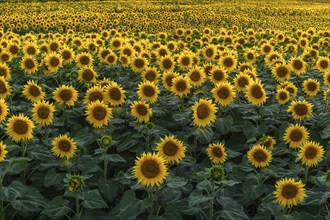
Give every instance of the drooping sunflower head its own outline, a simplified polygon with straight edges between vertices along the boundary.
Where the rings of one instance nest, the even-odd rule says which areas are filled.
[[[149,107],[149,104],[140,101],[136,101],[132,103],[130,107],[131,109],[131,115],[135,118],[140,122],[148,122],[152,116],[152,108]]]
[[[0,98],[3,99],[4,99],[11,94],[11,89],[8,83],[3,76],[0,76]]]
[[[212,162],[218,164],[218,163],[222,164],[226,161],[227,157],[227,153],[225,149],[224,144],[220,143],[213,143],[208,145],[207,152],[208,156]]]
[[[184,146],[183,142],[177,139],[172,135],[168,136],[164,136],[166,137],[160,139],[160,142],[156,145],[156,149],[160,156],[161,156],[165,159],[166,163],[179,163],[185,156],[186,146]]]
[[[6,80],[10,80],[11,79],[11,75],[9,66],[5,63],[0,63],[0,77],[2,77]]]
[[[254,82],[250,82],[248,86],[246,88],[245,95],[247,99],[251,104],[256,105],[261,105],[266,102],[267,96],[266,97],[266,92],[263,87],[263,86],[260,81],[252,81]]]
[[[300,181],[295,181],[294,179],[290,178],[289,179],[285,178],[280,180],[276,182],[274,194],[276,198],[276,202],[282,206],[285,206],[291,208],[292,206],[296,206],[299,202],[301,202],[305,199],[306,195],[305,189],[304,187],[305,185]]]
[[[66,157],[66,159],[73,157],[77,148],[76,143],[72,138],[66,135],[60,135],[52,139],[52,152],[53,152],[55,156],[62,158]]]
[[[0,141],[0,162],[3,162],[5,160],[6,156],[6,155],[8,152],[6,149],[6,145],[2,143],[4,142]]]
[[[105,148],[107,148],[111,147],[112,143],[112,137],[109,135],[102,135],[99,140],[100,145]]]
[[[275,141],[274,137],[268,135],[263,137],[258,141],[258,144],[265,146],[265,148],[270,150],[273,149],[273,148],[276,143],[276,139]]]
[[[144,99],[149,101],[151,103],[157,102],[156,101],[158,97],[159,91],[159,90],[157,86],[154,83],[150,82],[143,82],[139,84],[138,88],[138,92],[137,92],[140,99]]]
[[[322,147],[319,143],[311,141],[306,141],[301,147],[299,152],[298,157],[302,162],[302,164],[308,167],[315,166],[321,161],[323,157],[325,152],[323,146]]]
[[[316,63],[317,68],[321,71],[324,72],[326,72],[330,70],[330,58],[328,57],[319,57]]]
[[[33,121],[42,126],[46,126],[50,125],[53,121],[53,114],[55,110],[55,106],[47,101],[42,100],[37,102],[36,101],[33,105],[32,112],[33,113],[32,116]]]
[[[26,99],[32,102],[37,102],[45,98],[45,94],[42,90],[42,89],[34,80],[30,80],[24,85],[23,92],[22,92]]]
[[[21,61],[20,64],[21,69],[25,72],[29,74],[32,74],[36,72],[38,68],[38,64],[36,60],[34,60],[36,59],[30,56],[24,56]]]
[[[53,97],[59,105],[65,104],[69,106],[73,106],[76,101],[77,101],[78,97],[78,93],[76,89],[73,86],[69,85],[70,86],[64,85],[59,86],[61,87],[56,88],[54,92],[53,93]]]
[[[108,125],[109,121],[112,117],[112,109],[105,104],[99,101],[99,100],[95,100],[97,101],[92,102],[87,105],[87,108],[85,113],[86,115],[86,119],[93,127],[98,128]]]
[[[312,118],[313,106],[313,104],[305,100],[301,100],[303,101],[292,101],[290,106],[289,106],[287,111],[290,112],[291,112],[292,116],[295,120],[299,120],[308,119]]]
[[[172,80],[173,84],[173,87],[172,85],[171,90],[172,92],[180,97],[182,97],[188,94],[189,94],[190,90],[190,83],[188,78],[187,77],[179,76]]]
[[[6,131],[7,133],[14,142],[22,142],[31,140],[33,137],[33,128],[35,127],[32,121],[27,117],[22,114],[18,114],[20,115],[14,115],[9,118],[7,124]]]
[[[74,192],[81,191],[85,185],[85,177],[80,175],[72,175],[68,174],[66,177],[65,182],[67,182],[67,186],[69,191]]]
[[[269,165],[272,160],[272,155],[270,151],[263,145],[259,144],[255,145],[247,152],[247,155],[248,159],[253,166],[257,168],[263,168],[269,166]]]
[[[135,164],[133,168],[133,174],[135,178],[137,178],[138,183],[145,187],[152,187],[156,186],[157,187],[161,185],[164,181],[168,174],[167,168],[165,164],[165,159],[158,154],[154,153],[143,153],[142,155],[135,160]]]
[[[308,140],[309,136],[309,132],[308,132],[307,128],[301,125],[297,124],[293,125],[292,123],[285,131],[285,133],[283,138],[286,143],[289,144],[289,147],[295,149],[299,148],[304,142]]]
[[[193,114],[193,124],[199,127],[206,127],[206,126],[211,124],[212,123],[216,120],[216,116],[215,115],[217,111],[217,108],[215,104],[213,104],[211,100],[204,99],[200,99],[198,102],[194,102],[196,103],[192,106]]]
[[[216,87],[212,89],[213,98],[214,98],[216,102],[217,102],[223,106],[226,106],[233,102],[236,96],[236,93],[233,86],[228,82],[219,82],[216,86]]]

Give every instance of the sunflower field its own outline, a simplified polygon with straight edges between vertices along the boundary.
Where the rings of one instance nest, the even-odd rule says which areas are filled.
[[[122,220],[140,219],[157,220],[221,220],[251,219],[256,220],[330,220],[330,1],[284,0],[237,0],[91,1],[28,1],[13,0],[0,2],[0,220],[29,219]]]

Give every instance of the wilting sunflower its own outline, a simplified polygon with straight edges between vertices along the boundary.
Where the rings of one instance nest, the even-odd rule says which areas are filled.
[[[205,80],[205,74],[203,70],[199,67],[195,67],[191,69],[190,69],[187,75],[185,75],[189,78],[191,86],[195,86],[197,87],[203,84]]]
[[[245,95],[247,99],[251,104],[256,105],[261,105],[265,102],[267,98],[266,93],[260,81],[252,81],[254,82],[250,82],[250,83],[246,88]]]
[[[53,93],[53,97],[59,105],[60,104],[65,104],[69,106],[73,106],[76,101],[77,101],[78,97],[78,93],[76,89],[73,86],[69,85],[70,86],[64,85],[59,86],[61,87],[56,88],[56,89]]]
[[[103,126],[108,125],[109,121],[112,117],[112,109],[105,104],[97,100],[98,101],[91,102],[91,103],[87,105],[87,108],[85,113],[87,117],[86,118],[89,123],[92,124],[93,127],[98,128],[102,127]]]
[[[4,77],[5,80],[9,80],[11,79],[11,75],[9,66],[5,63],[0,63],[0,77]]]
[[[218,84],[220,82],[225,82],[227,78],[228,74],[227,76],[227,70],[224,68],[215,67],[210,71],[210,75],[209,78],[210,78],[212,83],[214,84]]]
[[[329,87],[330,87],[330,71],[326,71],[328,72],[324,73],[323,78],[324,84]]]
[[[289,80],[290,76],[290,69],[288,65],[284,64],[278,64],[271,68],[272,74],[276,81],[281,82],[288,80]]]
[[[222,56],[221,57],[219,61],[219,65],[227,70],[228,74],[229,73],[236,69],[237,64],[237,60],[236,57],[230,54],[226,54],[228,55]]]
[[[278,103],[282,105],[287,103],[290,99],[290,95],[288,91],[287,90],[283,88],[280,88],[276,90],[276,99]]]
[[[117,106],[122,105],[125,101],[126,95],[125,97],[125,92],[121,86],[119,84],[115,83],[111,83],[111,84],[104,88],[104,92],[106,96],[106,100],[113,106]]]
[[[47,66],[50,73],[54,73],[58,72],[58,70],[62,67],[62,63],[63,61],[61,55],[60,55],[56,53],[52,52],[53,53],[49,53],[44,57],[44,61]]]
[[[55,156],[62,158],[66,157],[66,159],[68,159],[74,156],[76,149],[76,142],[71,138],[66,135],[60,135],[52,139],[52,152],[53,152]]]
[[[234,79],[235,88],[239,91],[246,91],[247,86],[253,81],[251,77],[248,74],[244,73],[239,73],[239,75],[238,73]]]
[[[319,143],[311,141],[306,141],[301,147],[298,156],[299,159],[302,160],[302,164],[306,165],[307,167],[316,166],[322,160],[322,156],[323,158],[325,152],[323,146],[322,147]]]
[[[4,99],[0,99],[0,121],[3,121],[6,117],[8,114],[8,106],[5,101]]]
[[[193,115],[193,121],[194,125],[202,127],[206,127],[208,125],[212,123],[216,120],[216,116],[217,108],[215,104],[213,104],[211,100],[204,99],[200,99],[197,103],[197,100],[193,106],[192,105]]]
[[[80,82],[84,82],[95,83],[96,81],[96,79],[98,75],[96,71],[91,67],[92,66],[88,67],[87,66],[82,68],[78,71],[78,78]]]
[[[14,142],[28,141],[32,139],[33,137],[33,128],[35,127],[32,121],[27,117],[22,114],[17,115],[19,116],[14,115],[9,118],[7,124],[6,131],[7,133]]]
[[[165,72],[167,73],[163,73],[162,77],[162,81],[164,86],[167,90],[171,90],[171,88],[173,85],[173,79],[179,76],[179,74],[178,73],[170,72]]]
[[[320,82],[318,80],[309,78],[309,79],[304,80],[302,84],[303,88],[303,91],[310,97],[315,97],[319,91],[320,89]]]
[[[89,67],[93,65],[93,60],[94,62],[92,55],[88,53],[84,52],[79,54],[76,56],[76,63],[79,68]]]
[[[140,99],[145,99],[152,103],[156,102],[157,98],[158,98],[159,90],[157,86],[154,83],[150,82],[143,82],[139,84],[137,93]]]
[[[172,88],[171,86],[171,91],[175,94],[181,97],[185,96],[185,95],[189,94],[190,90],[190,85],[189,81],[186,77],[180,76],[178,76],[172,80],[173,84]]]
[[[285,133],[283,139],[288,145],[289,143],[289,147],[295,149],[299,148],[303,143],[307,141],[309,137],[309,133],[306,127],[302,126],[298,124],[294,125],[292,123],[285,131]]]
[[[158,154],[154,153],[143,153],[142,155],[135,160],[135,165],[133,168],[133,174],[135,178],[137,178],[138,183],[145,187],[149,187],[160,186],[164,181],[168,174],[167,168],[165,164],[165,159]]]
[[[156,149],[160,156],[162,156],[166,161],[166,162],[171,164],[174,163],[179,163],[185,156],[186,146],[184,146],[183,142],[177,139],[172,135],[168,136],[164,136],[166,137],[160,139],[160,142],[156,145]]]
[[[299,203],[297,202],[301,202],[305,199],[306,195],[306,194],[304,186],[305,186],[300,180],[297,182],[292,178],[287,179],[287,178],[280,180],[276,182],[274,194],[276,198],[276,202],[282,206],[286,206],[290,208],[293,206],[295,206]]]
[[[289,64],[292,71],[293,72],[297,75],[299,76],[303,74],[306,70],[306,64],[304,60],[302,58],[298,57],[294,57],[290,59],[290,63]]]
[[[173,58],[169,56],[164,56],[166,57],[161,57],[159,61],[159,63],[160,69],[164,71],[165,72],[171,72],[173,71],[175,66],[175,62]]]
[[[268,149],[271,150],[274,146],[276,143],[276,139],[275,141],[274,137],[268,135],[263,137],[258,141],[258,144],[265,146],[267,150]]]
[[[0,76],[0,98],[3,99],[4,99],[11,94],[11,89],[8,83],[5,79],[4,77]]]
[[[38,68],[38,64],[36,60],[34,60],[36,59],[30,56],[24,56],[21,61],[20,64],[21,69],[25,72],[29,74],[32,74],[36,72]]]
[[[42,100],[33,104],[32,113],[33,113],[32,116],[33,121],[42,126],[46,126],[51,124],[53,121],[53,114],[55,110],[54,105],[50,103],[47,101]]]
[[[84,99],[84,104],[87,105],[92,102],[99,100],[101,103],[102,101],[105,102],[106,100],[106,96],[101,86],[94,86],[90,88],[86,91],[86,93]]]
[[[296,120],[308,119],[312,117],[313,108],[313,104],[305,100],[301,101],[292,101],[290,106],[288,108],[287,112],[291,112],[292,113],[292,117]]]
[[[263,168],[269,166],[270,163],[272,159],[272,155],[270,151],[263,145],[259,144],[255,145],[247,152],[248,161],[249,160],[251,164],[257,168]]]
[[[152,108],[149,107],[149,104],[140,101],[136,101],[132,103],[130,107],[131,109],[131,115],[135,118],[140,122],[148,122],[152,116]]]
[[[217,84],[215,88],[212,89],[212,93],[215,100],[217,102],[223,106],[226,106],[233,102],[236,96],[236,93],[232,85],[228,82],[221,82]]]
[[[317,68],[321,71],[324,72],[326,72],[330,70],[330,58],[326,57],[319,57],[316,63]]]
[[[220,164],[224,163],[227,157],[227,153],[225,149],[224,144],[220,143],[213,143],[208,145],[207,152],[208,156],[213,163],[220,163]]]
[[[37,102],[45,98],[45,94],[42,90],[42,89],[34,80],[30,80],[25,84],[23,88],[23,92],[22,92],[26,99],[32,102]]]
[[[6,155],[8,152],[6,149],[6,145],[2,143],[4,142],[0,141],[0,162],[3,162],[6,156]]]
[[[132,70],[139,73],[143,72],[145,69],[146,68],[148,67],[149,63],[147,59],[143,57],[137,57],[139,56],[132,58],[131,66]]]

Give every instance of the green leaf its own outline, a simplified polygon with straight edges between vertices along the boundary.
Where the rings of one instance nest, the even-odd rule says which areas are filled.
[[[15,174],[17,174],[21,172],[27,168],[29,164],[28,164],[31,159],[32,158],[22,157],[13,157],[15,158],[10,158],[9,161],[11,162],[10,169],[9,168],[8,173]]]
[[[49,202],[45,208],[41,213],[52,219],[60,219],[68,213],[70,209],[66,206],[70,205],[68,200],[64,200],[61,196],[57,196],[59,197],[55,197],[51,202]]]
[[[220,214],[221,219],[232,220],[238,220],[236,219],[245,220],[249,220],[249,218],[243,210],[239,209],[223,209],[225,210],[221,210],[219,216]]]
[[[82,205],[86,208],[90,209],[107,208],[108,208],[107,204],[105,202],[97,189],[92,190],[88,191],[87,191],[83,193],[83,201]]]
[[[208,197],[204,195],[203,194],[203,190],[197,189],[199,190],[193,190],[188,199],[189,206],[192,207],[201,203],[206,202],[209,200],[209,197]]]
[[[250,122],[246,122],[243,126],[244,127],[243,132],[246,138],[249,139],[255,136],[256,130],[255,126]]]
[[[187,184],[188,181],[183,178],[184,177],[180,177],[174,176],[176,177],[168,177],[166,181],[166,185],[171,188],[178,188],[183,186]]]
[[[119,183],[113,182],[108,182],[102,181],[99,185],[99,190],[102,195],[103,196],[110,202],[112,202],[116,197],[118,193],[119,187]]]
[[[208,127],[199,127],[195,129],[194,133],[199,141],[203,143],[207,143],[211,142],[213,134],[213,132],[210,126],[206,126]]]
[[[47,187],[55,185],[63,181],[63,179],[65,176],[65,174],[63,173],[57,173],[54,168],[51,169],[46,172],[46,173],[44,181],[44,186]]]
[[[123,157],[118,154],[107,154],[106,156],[105,154],[105,159],[106,161],[115,163],[119,162],[126,163],[126,161]],[[102,155],[101,158],[103,157]]]
[[[161,216],[164,217],[166,219],[172,219],[179,220],[183,220],[183,218],[181,214],[180,209],[178,209],[177,204],[168,204],[165,209],[165,213]]]
[[[18,198],[21,197],[22,197],[26,190],[26,186],[21,183],[22,182],[17,181],[13,181],[9,186],[3,188],[2,192],[1,197],[3,200],[4,201],[9,202],[13,201]]]
[[[11,202],[12,207],[17,210],[29,212],[38,212],[42,210],[45,206],[46,202],[45,198],[35,189],[31,187],[28,187],[23,196]]]
[[[228,133],[231,129],[234,122],[233,119],[234,118],[230,115],[225,116],[227,117],[222,118],[218,118],[218,119],[215,123],[215,127],[217,131],[220,135],[224,135]]]
[[[258,198],[265,192],[266,188],[266,186],[264,185],[255,185],[250,182],[244,182],[242,186],[242,190],[246,198],[248,198],[252,200],[254,200]]]
[[[191,116],[190,118],[191,112],[191,111],[188,107],[187,110],[183,112],[179,112],[172,115],[173,118],[175,122],[181,125],[183,125],[187,124],[191,122]]]

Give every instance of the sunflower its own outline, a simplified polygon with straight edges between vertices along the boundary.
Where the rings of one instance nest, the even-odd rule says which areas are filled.
[[[78,93],[76,89],[73,86],[69,85],[70,86],[64,85],[59,86],[61,87],[56,88],[54,92],[53,93],[53,97],[59,105],[60,104],[65,104],[69,106],[73,106],[76,101],[77,101],[78,97]]]
[[[251,77],[248,74],[244,73],[238,73],[234,79],[235,88],[239,91],[246,91],[247,86],[253,81]]]
[[[302,84],[303,88],[303,91],[310,97],[315,97],[319,91],[320,89],[320,82],[318,80],[309,78],[309,79],[304,80]]]
[[[112,106],[117,106],[122,105],[125,101],[126,95],[125,97],[125,92],[122,87],[118,84],[114,82],[104,88],[104,92],[106,96],[106,100],[111,103]]]
[[[312,117],[313,105],[314,104],[307,102],[309,101],[302,100],[304,101],[292,101],[290,106],[288,108],[287,112],[291,112],[292,113],[292,117],[296,120],[308,119]]]
[[[179,74],[178,73],[170,72],[165,72],[167,73],[163,73],[162,77],[162,81],[164,86],[166,89],[171,90],[171,88],[173,85],[173,79],[177,78],[178,76],[179,78]]]
[[[121,55],[119,59],[120,62],[123,67],[128,67],[131,63],[131,58],[125,55]],[[108,56],[110,56],[109,54]]]
[[[109,121],[112,117],[112,109],[107,106],[107,105],[103,103],[98,100],[97,100],[93,102],[92,102],[87,105],[87,109],[85,113],[87,117],[86,118],[89,123],[92,124],[93,127],[98,128],[102,127],[103,126],[108,125]]]
[[[324,72],[326,72],[330,70],[330,58],[326,57],[319,57],[316,63],[317,68],[321,71]]]
[[[208,46],[204,48],[202,52],[203,52],[203,55],[205,59],[209,61],[213,61],[215,56],[216,56],[217,52],[217,48],[213,45],[208,45]]]
[[[0,162],[3,162],[5,159],[6,155],[8,152],[6,149],[6,145],[2,143],[4,142],[0,141]]]
[[[236,69],[237,61],[236,57],[230,54],[226,54],[226,55],[221,57],[219,61],[219,65],[227,70],[228,74],[229,73]]]
[[[209,77],[211,80],[213,84],[219,84],[217,83],[226,81],[227,77],[227,70],[224,68],[214,67],[216,68],[212,68],[211,72],[210,70],[210,75]]]
[[[141,57],[137,56],[139,57],[135,57],[132,59],[131,66],[132,70],[139,73],[143,72],[145,69],[146,68],[148,67],[149,63],[147,59],[143,57]]]
[[[322,160],[322,156],[323,158],[325,152],[323,146],[322,147],[319,143],[311,141],[306,141],[301,147],[299,152],[298,157],[301,161],[302,159],[302,164],[306,165],[307,167],[316,166]]]
[[[191,53],[189,52],[182,52],[178,57],[178,61],[177,59],[178,64],[181,68],[181,69],[185,70],[189,69],[192,66],[193,62],[193,57]]]
[[[20,64],[21,69],[25,72],[29,74],[32,74],[36,72],[38,68],[38,64],[36,60],[34,60],[36,59],[30,56],[24,56],[21,61]]]
[[[285,131],[285,135],[284,133],[283,139],[288,145],[289,143],[289,147],[293,149],[297,149],[298,148],[309,139],[309,133],[306,127],[302,126],[298,124],[294,124],[296,125],[290,125]]]
[[[220,163],[220,164],[224,163],[227,157],[227,153],[224,147],[224,144],[220,143],[213,143],[208,145],[207,152],[208,156],[213,163]]]
[[[42,89],[34,80],[30,80],[25,84],[23,88],[23,92],[22,92],[26,99],[32,102],[37,102],[45,98],[45,94],[42,90]]]
[[[258,144],[263,145],[267,149],[271,150],[274,146],[276,143],[276,139],[275,141],[274,137],[268,135],[263,137],[258,141]]]
[[[71,138],[66,135],[60,135],[52,139],[52,151],[54,154],[54,155],[59,157],[62,158],[66,157],[66,159],[73,157],[77,148],[76,146],[76,142]]]
[[[0,63],[0,77],[2,77],[6,80],[10,80],[11,79],[11,75],[9,66],[5,63]]]
[[[14,57],[16,57],[20,50],[19,45],[17,43],[11,42],[13,43],[8,44],[7,49],[9,53],[10,51],[10,54]]]
[[[293,72],[297,75],[299,76],[303,74],[306,70],[306,64],[304,60],[302,58],[298,57],[294,57],[290,59],[290,63],[289,64],[292,72]]]
[[[267,42],[263,44],[262,45],[260,49],[262,54],[265,55],[266,55],[273,51],[273,46]]]
[[[290,99],[290,95],[288,91],[287,90],[283,88],[280,88],[276,90],[276,99],[278,103],[282,105],[287,103]]]
[[[143,82],[139,84],[137,93],[140,99],[145,99],[152,103],[156,102],[156,101],[158,97],[159,91],[158,87],[154,83],[150,82]]]
[[[76,63],[79,68],[90,67],[92,66],[94,61],[92,55],[88,53],[84,52],[79,54],[76,57]]]
[[[272,74],[276,81],[281,82],[288,80],[289,80],[290,76],[290,69],[288,65],[284,64],[278,64],[271,68]]]
[[[0,121],[3,121],[6,117],[8,114],[8,106],[5,101],[4,99],[0,99]]]
[[[212,123],[216,120],[216,116],[215,113],[217,112],[217,108],[215,104],[213,104],[211,100],[204,99],[200,99],[197,103],[197,100],[193,106],[192,105],[193,115],[193,121],[194,125],[202,127],[206,127],[208,125]]]
[[[247,152],[248,161],[249,160],[251,164],[257,168],[263,168],[269,166],[270,163],[272,159],[272,155],[270,151],[263,145],[259,144],[255,145]]]
[[[330,86],[330,71],[328,71],[324,73],[323,76],[324,85],[328,86],[329,88]]]
[[[47,101],[42,100],[37,102],[36,101],[33,105],[32,112],[32,119],[38,124],[42,126],[47,126],[53,123],[53,114],[55,110],[54,105],[52,104]]]
[[[28,141],[32,139],[33,137],[33,128],[35,127],[32,121],[27,117],[20,113],[17,117],[16,115],[10,117],[8,120],[6,130],[7,133],[14,142]]]
[[[142,155],[135,160],[135,165],[133,168],[133,174],[135,178],[137,178],[138,183],[142,185],[142,186],[149,187],[159,186],[163,184],[164,180],[169,173],[168,174],[167,168],[165,164],[166,163],[165,159],[158,154],[154,153],[143,153]]]
[[[217,84],[215,88],[211,89],[213,90],[211,91],[216,102],[217,102],[223,106],[226,106],[233,102],[236,96],[236,93],[233,87],[230,83],[226,82],[221,82]]]
[[[160,139],[160,141],[156,146],[156,150],[159,154],[161,156],[165,159],[166,163],[170,163],[171,164],[176,163],[178,164],[185,156],[186,146],[184,146],[183,142],[177,139],[172,135],[168,136],[164,136],[166,137]]]
[[[28,43],[27,44],[23,46],[23,51],[24,55],[30,56],[34,56],[38,55],[40,51],[38,47],[35,43],[30,42]]]
[[[62,60],[63,62],[61,55],[57,54],[53,52],[52,53],[48,53],[44,58],[44,61],[47,66],[50,73],[54,73],[58,72],[58,71],[62,66]]]
[[[143,71],[142,76],[144,81],[157,82],[159,75],[159,70],[158,72],[157,68],[153,67],[150,67],[146,68],[144,72]]]
[[[205,79],[205,75],[203,69],[202,69],[199,67],[195,67],[191,69],[190,69],[187,75],[186,76],[189,80],[191,85],[196,87],[200,86],[204,83]]]
[[[11,61],[13,57],[12,56],[7,50],[3,50],[1,51],[0,49],[0,63],[6,63]]]
[[[48,48],[50,52],[55,52],[60,49],[61,46],[59,41],[58,40],[55,40],[50,42],[49,41]]]
[[[246,88],[245,95],[249,102],[254,105],[261,105],[265,102],[267,98],[266,93],[260,81],[253,81],[255,82],[250,82],[250,83]]]
[[[60,52],[60,54],[63,60],[63,62],[68,63],[72,62],[75,58],[75,54],[72,48],[68,47],[64,47]]]
[[[117,61],[118,57],[117,59],[117,55],[113,52],[111,52],[111,53],[107,55],[105,59],[105,63],[109,65],[114,65]],[[127,57],[126,55],[125,57]]]
[[[304,186],[306,186],[299,180],[297,183],[293,178],[289,178],[289,179],[285,178],[280,180],[276,182],[274,195],[275,195],[277,203],[278,203],[282,206],[286,206],[290,208],[297,205],[299,203],[297,202],[301,202],[305,199],[306,195],[306,194]]]
[[[130,107],[131,109],[131,115],[135,118],[140,122],[148,122],[152,116],[152,108],[149,107],[149,104],[140,101],[136,101],[132,103]]]
[[[92,67],[84,66],[86,67],[82,67],[78,72],[78,78],[80,82],[84,82],[95,83],[98,76],[97,72],[92,68],[94,67]]]
[[[11,89],[8,83],[3,76],[0,76],[0,99],[4,99],[11,94]]]
[[[323,93],[323,100],[326,102],[330,102],[330,89],[326,89],[328,90],[324,90]]]
[[[101,102],[106,100],[106,96],[104,92],[104,91],[101,86],[97,86],[97,85],[92,87],[87,90],[84,99],[84,104],[87,105],[90,103],[95,101],[98,100]]]
[[[121,46],[123,42],[123,39],[118,37],[114,37],[116,38],[112,38],[110,41],[110,45],[111,49],[116,50],[120,49]]]
[[[186,77],[180,76],[178,76],[172,80],[173,86],[171,87],[171,91],[175,94],[181,97],[181,98],[186,95],[189,94],[190,90],[190,85],[189,81]]]
[[[164,56],[166,57],[161,57],[159,61],[159,63],[160,69],[164,71],[165,72],[169,72],[173,71],[175,66],[175,62],[173,58],[169,56]]]

